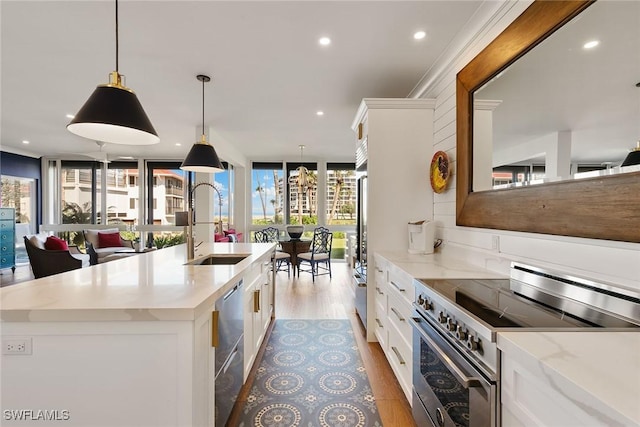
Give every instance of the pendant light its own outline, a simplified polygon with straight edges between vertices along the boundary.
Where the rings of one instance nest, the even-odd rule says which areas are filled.
[[[155,144],[160,141],[154,128],[134,92],[130,89],[124,86],[124,76],[119,73],[118,64],[119,45],[118,40],[118,0],[115,0],[116,57],[115,71],[111,72],[108,84],[99,85],[67,126],[68,131],[85,138],[116,144],[137,145],[148,145]]]
[[[303,151],[306,145],[299,145],[300,151],[300,166],[296,169],[298,173],[299,186],[306,192],[308,185],[308,169],[304,166],[303,161]]]
[[[181,164],[180,169],[193,172],[214,173],[224,171],[224,168],[219,159],[214,147],[207,142],[205,134],[204,111],[204,84],[210,81],[210,77],[205,75],[197,75],[197,79],[202,82],[202,133],[201,140],[193,145],[183,163]]]

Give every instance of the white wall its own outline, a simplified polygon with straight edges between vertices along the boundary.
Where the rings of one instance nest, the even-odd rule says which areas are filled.
[[[474,264],[507,274],[512,259],[585,277],[640,289],[640,244],[577,238],[464,227],[459,227],[455,225],[456,203],[456,130],[455,85],[456,73],[492,40],[529,5],[530,1],[485,3],[475,17],[475,21],[469,23],[469,31],[454,42],[449,52],[442,56],[442,61],[428,72],[410,96],[437,99],[434,120],[434,151],[445,150],[452,160],[454,175],[447,191],[441,194],[434,194],[434,218],[438,225],[437,236],[445,241],[441,250],[445,253],[455,253]]]

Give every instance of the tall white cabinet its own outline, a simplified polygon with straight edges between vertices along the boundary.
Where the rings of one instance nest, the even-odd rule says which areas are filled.
[[[365,98],[361,103],[352,125],[357,137],[357,146],[366,145],[367,159],[367,251],[368,255],[367,278],[367,341],[376,341],[375,331],[376,321],[376,285],[375,281],[376,261],[372,254],[381,251],[408,250],[408,237],[407,224],[411,221],[433,218],[433,194],[429,182],[429,167],[433,152],[433,119],[435,100],[429,99],[397,99]]]

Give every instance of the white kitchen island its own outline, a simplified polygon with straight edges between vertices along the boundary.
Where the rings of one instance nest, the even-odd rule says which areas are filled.
[[[211,254],[248,256],[236,265],[187,265],[185,244],[135,255],[115,261],[14,285],[0,289],[0,312],[3,346],[8,341],[27,344],[26,354],[3,354],[1,362],[1,384],[2,426],[23,425],[118,426],[190,426],[213,425],[214,409],[213,385],[215,349],[211,345],[213,304],[240,280],[250,284],[268,275],[273,244],[216,243],[199,246],[195,259]],[[260,323],[245,322],[246,326]]]

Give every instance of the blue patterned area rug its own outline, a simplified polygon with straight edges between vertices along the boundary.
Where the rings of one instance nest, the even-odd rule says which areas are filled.
[[[382,426],[374,398],[349,320],[279,320],[275,323],[250,392],[242,411],[240,427],[346,427],[359,426],[363,427]]]

